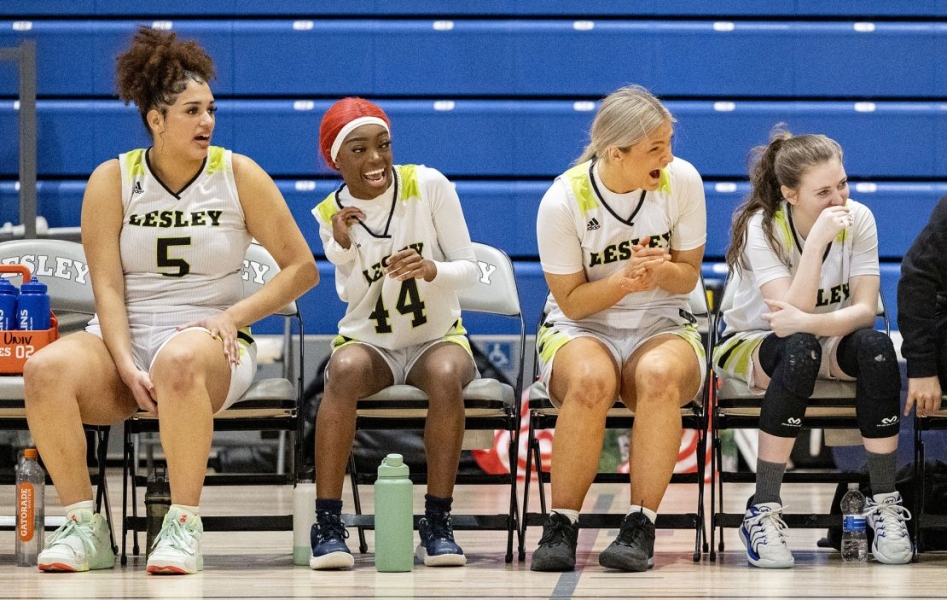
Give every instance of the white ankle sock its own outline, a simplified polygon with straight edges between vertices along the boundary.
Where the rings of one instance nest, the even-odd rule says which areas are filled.
[[[571,523],[574,524],[578,521],[579,515],[579,511],[575,510],[555,508],[551,511],[560,514],[569,518]]]
[[[634,505],[632,504],[627,514],[639,512],[643,513],[653,523],[655,523],[657,515],[655,511],[648,509],[639,505]]]
[[[94,514],[95,510],[94,500],[88,500],[86,501],[81,501],[64,507],[67,518],[71,518],[73,514],[79,511],[87,511]]]

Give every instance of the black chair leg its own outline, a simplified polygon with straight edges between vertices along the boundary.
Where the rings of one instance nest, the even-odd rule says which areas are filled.
[[[352,486],[353,498],[353,502],[356,515],[362,515],[360,496],[358,490],[356,464],[354,459],[354,455],[350,454],[349,461],[349,466]],[[358,526],[359,549],[362,554],[367,553],[368,549],[365,533],[365,527]]]

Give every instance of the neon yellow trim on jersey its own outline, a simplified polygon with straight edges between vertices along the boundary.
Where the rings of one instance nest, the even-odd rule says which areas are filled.
[[[671,191],[670,176],[667,169],[661,169],[659,179],[659,185],[656,191],[665,193],[670,195]]]
[[[419,199],[421,197],[417,175],[417,165],[397,165],[399,175],[401,182],[400,200],[405,201],[412,199]]]
[[[794,241],[791,228],[785,211],[781,209],[775,212],[774,217],[774,221],[775,229],[782,238],[782,241],[787,248],[792,248],[794,245]]]
[[[317,205],[316,209],[325,223],[330,224],[332,223],[332,217],[340,210],[335,202],[334,193],[330,195]]]
[[[136,149],[129,152],[125,155],[126,167],[127,174],[130,178],[134,178],[136,176],[141,176],[145,174],[144,159],[145,153],[145,149]]]
[[[209,175],[225,169],[226,168],[225,155],[225,149],[221,147],[211,146],[208,153],[208,164],[207,171]]]
[[[592,191],[589,173],[589,168],[590,160],[570,168],[562,175],[568,182],[578,205],[579,209],[583,216],[590,210],[598,208],[599,204]]]

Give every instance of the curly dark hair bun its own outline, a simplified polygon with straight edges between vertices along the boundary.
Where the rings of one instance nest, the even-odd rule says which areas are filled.
[[[119,96],[125,103],[134,102],[144,118],[148,111],[154,108],[161,109],[174,103],[175,99],[185,88],[189,79],[205,83],[215,78],[214,62],[197,42],[178,40],[175,32],[139,27],[132,39],[130,47],[117,57],[117,70],[116,79]]]

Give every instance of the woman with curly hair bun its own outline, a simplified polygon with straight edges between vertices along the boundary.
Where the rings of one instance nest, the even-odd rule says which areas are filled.
[[[36,353],[25,366],[26,410],[31,432],[65,508],[67,520],[48,540],[37,561],[40,571],[82,571],[113,567],[114,561],[106,519],[94,512],[92,490],[85,461],[86,445],[82,424],[115,425],[140,410],[157,416],[170,477],[172,505],[148,557],[148,573],[195,573],[203,568],[199,503],[213,432],[213,415],[234,403],[249,387],[256,369],[256,349],[248,326],[296,299],[318,282],[318,273],[311,253],[274,181],[252,159],[212,145],[216,107],[208,82],[215,77],[213,61],[196,42],[178,40],[175,33],[141,28],[117,61],[117,81],[120,99],[136,104],[153,143],[149,148],[133,150],[100,164],[90,176],[83,201],[80,225],[98,312],[85,330],[66,337]],[[271,253],[282,270],[260,290],[244,299],[243,260],[253,238]]]

